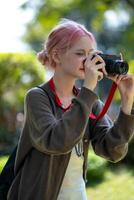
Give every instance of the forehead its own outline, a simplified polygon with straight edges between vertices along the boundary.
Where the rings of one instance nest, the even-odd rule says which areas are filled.
[[[75,41],[71,48],[73,50],[88,50],[95,49],[95,45],[96,46],[94,42],[90,39],[91,38],[87,36],[83,36],[79,38],[79,39]]]

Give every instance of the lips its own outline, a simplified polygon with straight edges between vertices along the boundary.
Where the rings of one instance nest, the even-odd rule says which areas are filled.
[[[80,70],[84,70],[84,68],[80,68]]]

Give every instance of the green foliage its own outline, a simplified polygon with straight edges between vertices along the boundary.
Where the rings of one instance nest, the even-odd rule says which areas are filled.
[[[44,71],[36,60],[35,56],[32,54],[24,54],[16,53],[18,54],[11,53],[7,54],[5,53],[1,53],[0,56],[0,69],[1,73],[0,80],[0,92],[2,103],[3,104],[4,102],[4,106],[9,106],[7,105],[14,106],[20,106],[20,104],[22,104],[24,96],[27,90],[28,89],[39,84],[44,80],[44,76],[45,72]]]
[[[31,0],[29,0],[21,7],[24,9],[32,7],[35,12],[34,16],[34,20],[28,23],[27,27],[27,31],[24,37],[24,41],[29,44],[32,49],[38,51],[42,48],[42,44],[49,32],[61,18],[67,18],[72,19],[85,24],[88,29],[94,33],[97,39],[99,48],[104,51],[118,52],[122,51],[129,60],[133,56],[134,46],[130,44],[134,43],[134,36],[133,32],[134,28],[134,18],[133,14],[134,4],[129,0],[123,1],[121,2],[117,0],[99,0],[93,1],[84,0],[86,1],[80,0],[70,0],[66,1],[50,0],[39,0],[38,3]],[[111,20],[106,24],[106,11],[113,11],[118,18],[117,19],[113,19],[111,24]],[[123,22],[123,21],[116,26],[112,26],[113,23],[118,23],[118,20],[121,21],[123,11],[129,18],[128,22]]]
[[[9,105],[15,106],[20,105],[21,102],[22,104],[22,98],[24,98],[24,93],[25,95],[26,90],[34,85],[40,84],[43,81],[44,77],[43,72],[40,65],[38,64],[37,63],[35,56],[31,54],[15,54],[11,53],[7,54],[5,53],[1,53],[0,56],[0,69],[1,73],[0,80],[0,94],[6,105],[11,104]]]
[[[129,66],[129,71],[130,73],[134,74],[134,60],[130,60],[129,64],[130,68]]]
[[[11,144],[12,142],[12,134],[10,133],[9,132],[7,129],[8,128],[0,127],[0,143],[5,144]]]
[[[0,104],[0,128],[1,126],[0,135],[0,140],[1,142],[6,140],[8,143],[8,139],[10,140],[8,133],[15,133],[16,131],[16,116],[18,112],[23,112],[24,102],[24,100],[26,93],[30,88],[40,84],[44,81],[45,76],[45,72],[42,66],[38,63],[36,58],[34,54],[26,53],[1,53],[0,56],[0,74],[1,72],[0,81],[0,95],[1,99]]]
[[[107,162],[105,159],[104,159],[96,155],[95,154],[92,150],[89,150],[88,161],[88,165],[87,178],[87,182],[88,180],[87,184],[91,185],[95,183],[103,180],[105,176],[105,173],[107,165],[106,166]]]
[[[116,1],[92,1],[90,4],[88,0],[82,1],[84,0],[70,0],[66,1],[50,0],[38,1],[38,3],[32,3],[34,2],[30,0],[21,7],[24,9],[28,7],[32,7],[35,11],[35,15],[34,20],[31,21],[27,26],[27,31],[24,37],[24,41],[25,41],[30,45],[33,50],[39,51],[42,47],[42,43],[45,39],[52,28],[58,23],[59,19],[64,18],[75,19],[73,20],[79,21],[85,24],[90,30],[94,31],[98,31],[102,30],[102,25],[104,17],[104,13],[109,7],[110,5],[111,9],[115,4]]]
[[[0,172],[1,172],[6,163],[8,159],[8,156],[3,156],[1,157],[0,158]]]

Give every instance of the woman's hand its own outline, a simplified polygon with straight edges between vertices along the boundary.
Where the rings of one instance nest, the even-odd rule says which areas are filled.
[[[105,64],[104,60],[96,53],[100,53],[101,52],[97,51],[93,53],[88,56],[84,63],[85,74],[85,78],[83,86],[87,87],[89,89],[94,90],[97,84],[98,80],[101,80],[102,79],[104,74],[107,75],[107,73],[105,69]],[[101,64],[97,64],[98,61]]]
[[[124,113],[129,114],[131,113],[132,108],[134,100],[134,75],[128,74],[126,75],[117,75],[113,77],[110,77],[110,79],[114,81],[117,85],[121,96],[121,106]]]

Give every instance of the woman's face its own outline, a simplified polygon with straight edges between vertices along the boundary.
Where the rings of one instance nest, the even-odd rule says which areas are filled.
[[[79,79],[84,79],[85,77],[84,65],[84,61],[90,53],[94,51],[95,49],[95,45],[92,41],[88,36],[83,36],[78,40],[77,40],[71,48],[66,51],[66,53],[60,55],[60,70],[65,74],[72,77],[72,78]]]

